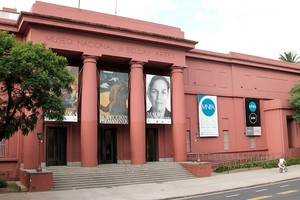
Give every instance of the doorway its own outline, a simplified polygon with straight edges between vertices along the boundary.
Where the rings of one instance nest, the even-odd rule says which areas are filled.
[[[147,128],[146,131],[146,161],[149,162],[153,161],[157,161],[157,149],[158,133],[158,129],[152,128]]]
[[[116,132],[116,128],[100,128],[98,134],[98,164],[102,164],[117,163],[117,143]]]
[[[65,127],[47,127],[46,132],[46,165],[49,166],[53,166],[66,165],[66,144],[67,128]]]

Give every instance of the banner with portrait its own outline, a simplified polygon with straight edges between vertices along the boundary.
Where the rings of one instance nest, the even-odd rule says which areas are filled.
[[[73,76],[75,81],[71,84],[71,88],[73,90],[70,92],[66,91],[68,90],[63,90],[61,95],[62,103],[66,109],[63,122],[77,122],[78,120],[78,74],[79,72],[78,67],[71,66],[67,66],[66,68],[71,76]],[[45,121],[55,121],[47,118],[45,118]]]
[[[259,99],[253,98],[245,98],[245,110],[246,128],[246,135],[249,136],[260,136],[261,134],[261,129],[260,110],[260,104]]]
[[[219,136],[218,123],[218,116],[217,101],[217,97],[215,96],[202,95],[198,95],[198,101],[199,129],[200,133],[199,134],[200,137],[215,137]]]
[[[100,73],[100,123],[105,124],[128,124],[129,119],[128,118],[128,74],[119,72],[107,71],[101,70]]]
[[[146,96],[146,115],[147,124],[171,124],[171,106],[170,81],[170,77],[166,76],[162,76],[146,74],[146,83],[147,87]]]

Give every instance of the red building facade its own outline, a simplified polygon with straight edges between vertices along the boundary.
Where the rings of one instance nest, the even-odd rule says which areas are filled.
[[[236,53],[223,54],[194,49],[196,41],[185,39],[182,31],[178,28],[148,22],[45,3],[36,2],[30,12],[22,12],[17,20],[0,19],[0,29],[15,34],[17,39],[25,42],[44,43],[57,54],[67,57],[71,70],[75,70],[77,85],[76,102],[70,106],[70,118],[63,122],[58,122],[45,119],[39,121],[35,131],[24,137],[19,131],[11,139],[0,142],[0,170],[6,179],[19,179],[19,169],[36,169],[39,159],[39,144],[36,136],[37,132],[43,132],[43,142],[41,146],[42,167],[58,165],[94,167],[100,164],[124,162],[135,164],[142,164],[153,161],[172,161],[179,162],[186,161],[188,156],[199,154],[218,154],[259,153],[295,157],[300,155],[300,142],[298,126],[291,118],[292,111],[288,103],[289,91],[300,78],[299,66],[278,61]],[[171,113],[171,122],[155,120],[148,124],[147,118],[147,75],[166,77],[169,81],[169,109]],[[120,93],[121,85],[107,86],[118,79],[126,80],[124,110],[121,118],[112,118],[112,113],[117,111],[112,108],[113,101]],[[245,100],[250,100],[249,107],[252,115],[257,108],[260,112],[254,119],[255,123],[259,120],[258,125],[248,127],[246,111],[248,105]],[[218,111],[210,114],[209,109],[206,115],[216,115],[212,122],[204,121],[209,119],[198,114],[206,107]],[[204,135],[212,130],[215,135]],[[205,104],[203,98],[212,103]],[[108,93],[107,87],[111,87]]]

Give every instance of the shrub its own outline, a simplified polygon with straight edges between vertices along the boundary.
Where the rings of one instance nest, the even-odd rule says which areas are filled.
[[[0,188],[6,188],[7,186],[7,181],[5,180],[0,180]]]
[[[292,165],[296,165],[300,164],[300,158],[290,158],[285,161],[287,161],[287,165],[289,166]]]
[[[227,171],[228,172],[235,169],[239,169],[243,168],[248,169],[255,167],[268,168],[277,168],[278,166],[278,159],[276,159],[272,160],[258,161],[241,164],[235,165],[228,165],[219,167],[215,169],[214,168],[214,172],[219,173],[225,172]],[[300,164],[300,158],[290,158],[286,159],[287,163],[287,166]]]

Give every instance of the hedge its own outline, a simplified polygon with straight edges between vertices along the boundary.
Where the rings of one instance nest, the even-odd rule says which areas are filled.
[[[278,159],[274,160],[270,160],[260,161],[251,162],[243,164],[233,165],[227,165],[219,167],[213,170],[215,171],[213,172],[220,173],[227,171],[228,172],[232,170],[238,169],[242,169],[244,168],[248,169],[256,167],[267,168],[277,168],[278,166]],[[286,158],[287,164],[287,166],[296,165],[300,164],[300,158],[288,158],[287,160]]]

